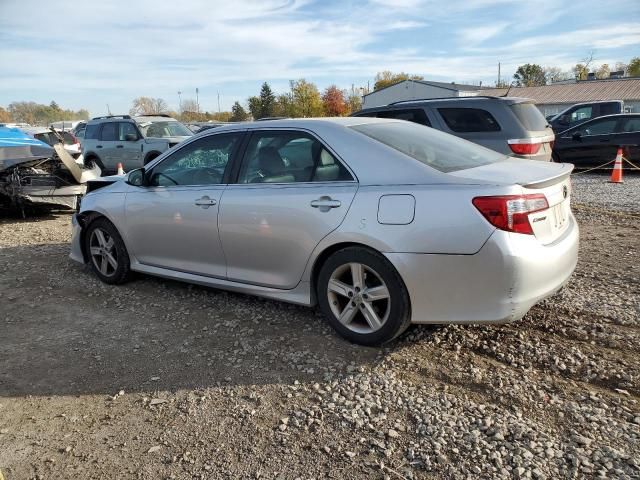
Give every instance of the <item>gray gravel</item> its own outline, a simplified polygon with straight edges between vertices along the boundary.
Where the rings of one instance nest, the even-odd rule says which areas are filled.
[[[573,198],[578,207],[583,206],[591,208],[602,208],[615,211],[640,213],[640,172],[624,173],[622,184],[609,183],[610,175],[603,173],[579,173],[572,175],[571,179],[573,188]]]
[[[539,304],[520,322],[504,326],[416,327],[384,349],[353,346],[336,337],[316,310],[145,277],[120,288],[105,285],[67,259],[69,215],[24,220],[0,220],[0,287],[3,293],[0,332],[0,469],[6,478],[386,478],[390,479],[439,478],[640,478],[640,266],[637,260],[640,219],[633,215],[640,186],[627,178],[624,185],[608,185],[600,175],[574,179],[574,199],[589,209],[577,209],[582,241],[579,264],[571,283],[559,294]],[[624,213],[616,216],[599,210],[604,207]]]

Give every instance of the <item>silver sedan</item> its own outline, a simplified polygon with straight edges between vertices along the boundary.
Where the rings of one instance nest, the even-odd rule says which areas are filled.
[[[92,183],[73,222],[72,259],[89,264],[100,279],[113,285],[125,282],[133,271],[311,306],[318,304],[335,330],[351,341],[368,345],[382,344],[400,335],[411,323],[493,323],[520,320],[534,304],[558,291],[568,280],[577,262],[578,227],[570,208],[570,165],[513,159],[439,131],[406,121],[366,118],[276,120],[225,126],[191,137],[141,169]]]

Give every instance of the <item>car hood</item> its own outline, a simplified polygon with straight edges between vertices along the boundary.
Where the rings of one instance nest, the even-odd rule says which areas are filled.
[[[448,173],[462,180],[479,181],[484,184],[535,186],[540,187],[547,183],[554,183],[570,174],[573,169],[573,164],[545,162],[531,160],[513,159],[505,159],[505,160],[478,167],[452,172]]]
[[[34,139],[18,129],[12,128],[0,127],[0,171],[5,170],[16,165],[51,157],[54,153],[53,148],[41,141]]]

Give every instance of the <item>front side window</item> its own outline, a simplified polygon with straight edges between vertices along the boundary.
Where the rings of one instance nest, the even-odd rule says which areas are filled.
[[[202,138],[188,144],[173,153],[154,168],[150,173],[149,184],[153,186],[165,186],[163,187],[194,185],[210,185],[223,183],[225,170],[233,155],[241,138],[241,134],[235,134],[214,135]]]
[[[585,125],[580,126],[576,131],[582,133],[580,134],[584,136],[603,135],[612,134],[614,131],[617,123],[617,119],[603,119],[601,120],[597,120]]]
[[[99,138],[100,126],[99,124],[95,124],[91,125],[87,125],[86,129],[85,130],[85,139],[89,140],[91,139],[95,139],[97,140]]]
[[[588,120],[592,118],[592,106],[586,106],[577,109],[570,114],[570,123],[580,122]]]
[[[138,139],[138,134],[136,129],[132,123],[128,122],[119,122],[119,141],[126,141],[126,135],[134,135]]]
[[[105,123],[102,128],[101,139],[103,141],[118,141],[118,124],[115,122],[111,122],[109,123]]]
[[[177,121],[155,121],[153,122],[144,122],[139,124],[143,135],[146,137],[161,138],[169,137],[190,136],[194,134],[185,126]]]
[[[485,132],[492,132],[501,130],[500,126],[492,115],[486,110],[471,108],[438,108],[438,111],[451,131],[462,133]]]
[[[605,115],[616,114],[620,112],[620,109],[619,104],[615,103],[603,103],[605,104],[600,104],[600,115],[604,116]]]
[[[303,132],[279,132],[270,131],[253,133],[248,145],[238,183],[283,183],[306,182],[347,181],[354,180],[348,171],[319,141],[310,135]]]

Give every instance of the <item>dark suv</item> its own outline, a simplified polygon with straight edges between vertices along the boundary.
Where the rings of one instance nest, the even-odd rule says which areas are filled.
[[[400,101],[388,105],[364,109],[352,115],[357,116],[402,119],[432,127],[481,145],[506,155],[535,160],[550,161],[554,138],[554,134],[545,118],[530,99],[514,97],[496,97],[477,96],[473,97],[457,97],[437,99]]]

